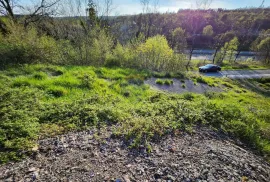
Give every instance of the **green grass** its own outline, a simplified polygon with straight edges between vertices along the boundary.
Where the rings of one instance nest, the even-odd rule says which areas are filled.
[[[222,88],[226,91],[221,93],[209,92],[202,94],[185,93],[181,94],[170,94],[153,90],[143,83],[144,79],[151,77],[153,73],[129,69],[84,67],[63,67],[40,65],[33,65],[7,69],[0,72],[0,161],[20,160],[23,156],[21,151],[30,151],[36,144],[38,138],[50,137],[71,131],[83,130],[98,126],[114,126],[114,135],[129,140],[132,147],[143,145],[150,149],[149,142],[157,139],[176,130],[190,131],[192,127],[198,124],[208,126],[214,129],[222,130],[229,135],[242,140],[249,146],[256,149],[269,158],[270,154],[270,98],[244,88],[237,82],[227,79],[201,77],[200,75],[189,73],[187,77],[199,83],[203,82],[207,84]],[[159,79],[164,85],[166,80],[169,84],[173,84],[171,79]]]

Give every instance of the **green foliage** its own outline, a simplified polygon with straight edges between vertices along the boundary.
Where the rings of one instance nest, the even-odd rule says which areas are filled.
[[[139,67],[148,69],[150,70],[161,71],[163,70],[170,71],[170,67],[172,63],[171,60],[178,59],[173,56],[173,50],[169,47],[168,43],[165,37],[160,35],[157,35],[157,36],[147,39],[146,42],[140,45],[137,50],[137,58],[136,58],[138,61]]]
[[[208,26],[204,27],[203,31],[203,35],[208,36],[212,36],[214,34],[213,27],[210,25],[206,25]]]
[[[183,83],[181,87],[185,89],[186,87],[185,83],[184,85]]]
[[[177,27],[179,28],[174,29],[171,34],[172,34],[172,46],[174,49],[175,50],[179,52],[183,52],[187,46],[187,43],[185,33],[185,29],[184,31],[181,27]]]
[[[19,151],[28,150],[35,146],[38,137],[49,137],[71,131],[87,129],[98,126],[107,125],[117,126],[115,130],[115,134],[122,137],[128,141],[131,147],[144,145],[151,149],[149,142],[153,140],[158,140],[164,135],[171,133],[175,130],[192,131],[192,127],[197,124],[213,127],[240,139],[250,146],[255,147],[266,155],[270,154],[269,146],[270,136],[269,130],[270,126],[269,99],[249,91],[244,91],[233,82],[225,79],[200,78],[208,84],[218,82],[222,85],[232,86],[231,91],[220,93],[210,92],[200,95],[191,93],[177,94],[171,94],[150,90],[148,86],[143,84],[143,80],[152,74],[129,69],[112,68],[78,67],[62,67],[39,65],[26,66],[0,71],[0,121],[0,145],[2,149],[0,159],[2,163],[11,160],[17,160],[22,157]],[[61,70],[62,75],[54,76],[48,73],[57,71]],[[164,85],[166,80],[171,84],[172,79],[159,79]],[[192,79],[197,79],[198,75],[191,75]],[[241,94],[236,93],[239,89]],[[21,75],[15,77],[12,75]]]
[[[61,61],[67,61],[66,58],[71,56],[72,52],[64,52],[63,47],[67,49],[71,49],[71,45],[68,44],[68,41],[57,41],[52,38],[48,36],[43,35],[39,36],[35,28],[31,28],[25,29],[19,25],[8,24],[9,34],[5,35],[5,37],[1,38],[0,47],[0,54],[1,58],[0,66],[2,67],[8,64],[12,64],[35,63],[39,62],[46,63],[52,63],[59,64],[64,63]]]
[[[173,84],[173,80],[170,80],[166,79],[165,81],[164,79],[164,84],[167,85],[172,85]]]
[[[164,84],[164,80],[158,79],[154,82],[159,85],[163,85]]]

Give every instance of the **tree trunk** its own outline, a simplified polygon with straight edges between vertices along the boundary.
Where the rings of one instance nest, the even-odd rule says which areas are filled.
[[[216,48],[213,59],[212,63],[213,61],[213,65],[215,60],[215,59],[218,49],[219,48]]]
[[[191,60],[194,49],[193,46],[190,51],[189,61],[188,62],[186,66],[187,72],[190,65]]]
[[[237,59],[241,52],[241,50],[238,50],[236,55],[235,58],[234,62],[236,62]]]
[[[268,50],[265,58],[265,62],[266,64],[270,62],[266,60],[268,60],[270,54],[270,50]]]

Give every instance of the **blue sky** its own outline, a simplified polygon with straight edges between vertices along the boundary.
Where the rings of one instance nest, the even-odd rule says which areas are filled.
[[[142,11],[142,7],[140,3],[140,0],[113,0],[113,6],[114,8],[110,15],[136,14],[141,13]],[[262,0],[213,0],[212,4],[211,4],[210,8],[218,8],[233,9],[237,8],[254,7],[259,7],[262,2]],[[175,12],[180,9],[195,8],[196,8],[196,0],[159,0],[159,4],[158,9],[159,12]],[[39,1],[37,0],[21,0],[19,1],[23,4],[27,4],[32,1]],[[265,0],[265,4],[264,2],[265,7],[270,7],[270,0]],[[97,0],[100,4],[103,0]],[[82,0],[83,3],[86,0]],[[152,2],[156,0],[151,0],[151,2]]]

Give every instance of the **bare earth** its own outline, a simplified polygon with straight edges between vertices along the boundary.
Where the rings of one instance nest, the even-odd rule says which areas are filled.
[[[152,152],[149,154],[143,146],[136,150],[132,150],[128,148],[126,143],[119,139],[114,138],[110,131],[104,130],[99,132],[96,130],[77,133],[72,133],[54,138],[43,140],[39,142],[39,149],[30,157],[21,162],[7,164],[0,167],[0,181],[61,181],[65,182],[72,181],[115,181],[119,182],[140,181],[182,181],[186,182],[197,181],[209,181],[213,182],[222,181],[255,181],[270,182],[270,165],[261,157],[256,156],[250,151],[241,146],[241,144],[237,145],[223,134],[214,132],[208,129],[202,128],[200,129],[195,129],[195,133],[191,134],[177,132],[172,135],[168,135],[157,143],[152,143]],[[99,140],[95,136],[100,133]]]
[[[199,93],[203,93],[207,91],[221,92],[222,90],[221,88],[213,87],[208,86],[207,84],[199,83],[198,82],[195,86],[194,84],[195,83],[190,80],[185,80],[184,79],[185,83],[183,83],[178,79],[172,79],[173,81],[173,85],[167,86],[169,85],[159,85],[155,83],[155,82],[157,78],[151,78],[147,80],[144,83],[150,85],[151,88],[168,92],[173,93],[183,93],[188,92]],[[182,87],[182,84],[185,84],[185,88]]]

